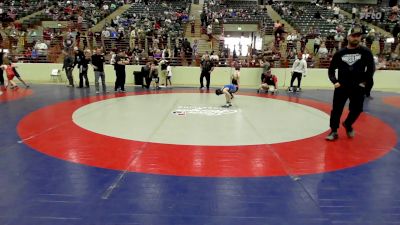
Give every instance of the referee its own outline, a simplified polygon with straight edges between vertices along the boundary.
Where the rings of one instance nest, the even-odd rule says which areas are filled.
[[[369,49],[360,45],[362,34],[362,28],[358,25],[356,25],[349,30],[347,38],[348,42],[347,47],[343,48],[334,54],[328,70],[329,79],[333,84],[335,89],[334,92],[332,109],[330,119],[330,124],[331,132],[325,139],[329,141],[335,141],[338,137],[337,129],[339,128],[340,120],[346,102],[349,98],[349,114],[342,124],[346,130],[347,136],[352,139],[355,135],[352,125],[357,119],[363,110],[363,104],[365,92],[365,88],[368,81],[371,80],[375,70],[375,66],[373,56]],[[335,73],[338,69],[337,78]]]

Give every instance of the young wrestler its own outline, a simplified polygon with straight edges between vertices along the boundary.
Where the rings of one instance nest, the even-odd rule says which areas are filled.
[[[228,107],[232,106],[231,101],[234,98],[233,93],[237,92],[238,88],[238,86],[233,84],[230,84],[226,85],[222,88],[218,89],[215,91],[216,95],[218,95],[225,94],[226,102],[226,104],[222,106],[224,107]]]

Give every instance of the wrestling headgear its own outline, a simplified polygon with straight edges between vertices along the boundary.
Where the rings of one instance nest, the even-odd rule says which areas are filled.
[[[224,93],[223,92],[221,89],[216,89],[215,91],[216,95],[220,95]]]

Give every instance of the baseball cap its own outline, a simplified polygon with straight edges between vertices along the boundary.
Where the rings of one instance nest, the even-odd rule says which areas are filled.
[[[357,25],[354,25],[353,27],[349,29],[348,34],[348,35],[352,35],[361,34],[359,35],[363,34],[363,32],[361,26]]]

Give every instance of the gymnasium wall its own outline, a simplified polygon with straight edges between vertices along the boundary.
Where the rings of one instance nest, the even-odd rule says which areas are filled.
[[[30,82],[41,83],[65,83],[66,79],[65,73],[62,73],[62,81],[51,79],[51,69],[61,69],[63,64],[37,64],[21,63],[17,64],[19,72],[24,79]],[[172,81],[174,86],[184,86],[199,87],[200,67],[174,67]],[[399,71],[388,71],[380,70],[375,73],[375,90],[400,90],[400,75]],[[332,85],[327,76],[327,69],[309,69],[306,77],[302,81],[302,88],[332,88]],[[240,82],[242,88],[254,88],[258,86],[260,82],[261,68],[242,68]],[[229,83],[230,74],[233,72],[233,69],[226,67],[218,67],[211,73],[211,86],[218,87]],[[278,83],[280,88],[285,88],[289,85],[291,76],[290,69],[280,68],[276,68],[271,70],[278,78]],[[126,78],[127,85],[134,85],[134,80],[133,71],[140,71],[142,66],[132,65],[126,67],[127,80]],[[106,78],[106,82],[113,84],[115,81],[115,72],[111,65],[106,65],[105,70]],[[93,70],[90,66],[88,74],[90,83],[94,85],[94,75]],[[73,75],[76,83],[78,80],[78,70],[74,69]]]

